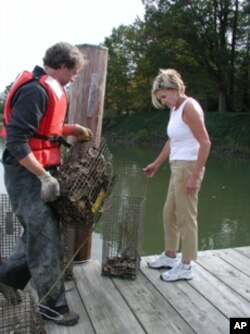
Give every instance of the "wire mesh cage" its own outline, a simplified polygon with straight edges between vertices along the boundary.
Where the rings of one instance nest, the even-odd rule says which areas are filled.
[[[4,286],[0,286],[0,334],[46,334],[46,331],[34,300],[31,294],[27,291],[18,291],[14,293],[14,290],[6,290]]]
[[[112,156],[104,139],[102,138],[98,147],[88,142],[76,142],[66,154],[62,164],[56,176],[60,185],[61,196],[52,204],[62,220],[62,223],[77,227],[89,225],[96,223],[99,219],[102,212],[101,210],[105,200],[111,191],[114,180],[114,173],[112,161]]]
[[[13,212],[9,198],[7,194],[0,194],[0,266],[5,258],[9,257],[13,250],[16,240],[22,232],[22,227],[19,222],[17,218]]]
[[[104,222],[103,243],[102,274],[108,276],[114,276],[122,278],[128,278],[135,279],[139,270],[141,249],[142,235],[143,216],[145,200],[141,198],[131,197],[112,197],[108,203],[110,207],[105,214],[103,218]]]
[[[129,165],[122,165],[120,164],[115,167],[116,172],[115,183],[112,190],[112,196],[116,196],[129,197],[129,196],[141,198],[145,198],[147,189],[147,179],[144,175],[143,170],[135,164]]]
[[[136,279],[140,263],[141,249],[143,230],[143,223],[145,203],[146,184],[143,172],[134,165],[129,167],[119,167],[118,174],[112,195],[105,204],[106,210],[103,215],[103,221],[104,225],[103,232],[102,273],[102,275],[124,278]]]
[[[23,229],[12,209],[8,194],[0,194],[0,267],[12,253],[17,239],[22,233]],[[71,260],[74,252],[74,230],[69,226],[63,226],[62,231],[62,235],[64,243],[64,266],[65,274],[64,276],[65,280],[73,280],[73,264]]]

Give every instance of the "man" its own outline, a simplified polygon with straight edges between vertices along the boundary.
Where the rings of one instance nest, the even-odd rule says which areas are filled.
[[[43,59],[44,68],[36,66],[32,73],[26,71],[20,74],[12,86],[6,99],[4,115],[5,125],[3,131],[5,139],[5,147],[2,160],[4,168],[4,180],[13,210],[23,227],[23,235],[18,239],[12,254],[0,268],[0,282],[16,289],[24,289],[31,277],[39,297],[39,309],[44,318],[50,319],[61,325],[74,325],[79,320],[79,315],[69,309],[66,299],[63,279],[61,274],[63,270],[63,255],[59,219],[49,203],[57,198],[60,194],[59,182],[52,176],[61,161],[60,152],[60,144],[63,140],[63,136],[73,135],[80,140],[90,140],[93,136],[91,130],[76,124],[64,124],[67,107],[67,101],[64,86],[73,81],[86,62],[78,48],[68,43],[62,42],[54,45],[47,50]]]

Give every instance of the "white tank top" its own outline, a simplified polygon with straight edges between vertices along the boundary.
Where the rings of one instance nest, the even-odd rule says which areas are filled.
[[[187,102],[191,100],[191,98],[187,98],[179,107],[178,109],[172,109],[170,112],[170,117],[169,122],[167,128],[167,133],[170,140],[170,154],[169,159],[170,161],[177,160],[184,160],[193,161],[197,160],[199,148],[199,143],[194,136],[188,125],[184,122],[182,116],[184,107]]]

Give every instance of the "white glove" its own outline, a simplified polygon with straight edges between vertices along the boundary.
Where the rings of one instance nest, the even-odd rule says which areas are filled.
[[[45,172],[47,173],[37,177],[40,179],[41,183],[41,198],[46,202],[50,202],[56,200],[60,195],[60,186],[56,178],[54,178],[49,172]]]

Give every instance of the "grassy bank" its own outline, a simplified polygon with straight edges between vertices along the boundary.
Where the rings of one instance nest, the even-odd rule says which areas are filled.
[[[138,142],[156,145],[157,144],[161,145],[166,137],[166,125],[168,120],[169,114],[167,111],[154,111],[150,112],[142,112],[129,115],[125,115],[118,117],[104,117],[103,124],[103,133],[109,136],[116,136],[127,141]],[[212,143],[212,147],[213,151],[228,154],[246,156],[250,156],[250,113],[214,113],[205,113],[206,124]]]
[[[166,126],[169,114],[165,111],[153,111],[151,112],[142,112],[129,115],[125,115],[118,117],[107,117],[104,113],[103,126],[103,133],[108,136],[114,136],[122,141],[143,143],[144,144],[161,146],[166,138]],[[250,157],[250,113],[223,113],[211,112],[205,114],[206,124],[212,143],[212,151],[230,155],[237,155]]]

